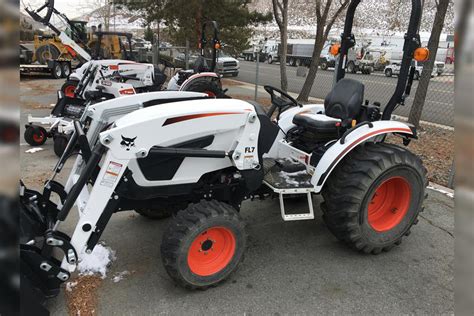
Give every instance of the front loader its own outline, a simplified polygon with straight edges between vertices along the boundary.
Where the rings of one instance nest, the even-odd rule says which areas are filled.
[[[202,98],[161,103],[158,92],[129,96],[92,105],[82,121],[74,121],[74,130],[65,152],[54,169],[55,174],[60,172],[72,149],[78,145],[80,151],[65,185],[54,180],[55,176],[45,183],[43,193],[32,191],[21,185],[22,219],[21,255],[25,274],[34,289],[46,295],[57,294],[60,284],[67,280],[85,255],[92,252],[115,212],[140,209],[171,210],[174,215],[163,233],[161,255],[164,267],[171,278],[181,286],[192,289],[205,289],[224,281],[241,263],[247,243],[245,225],[239,214],[242,201],[257,197],[278,196],[283,221],[314,220],[312,194],[321,194],[324,200],[321,206],[324,221],[331,232],[342,242],[361,252],[375,254],[387,251],[398,245],[416,223],[423,204],[427,184],[426,171],[420,159],[406,148],[417,136],[416,129],[408,123],[389,120],[394,108],[403,104],[411,89],[414,71],[410,66],[411,59],[428,54],[421,46],[417,32],[421,15],[421,0],[412,0],[412,11],[404,48],[402,67],[395,92],[383,111],[377,102],[364,102],[364,85],[356,80],[344,78],[345,65],[340,62],[336,71],[336,83],[323,104],[302,105],[285,92],[270,86],[264,86],[271,99],[271,107],[267,110],[255,102],[227,99]],[[349,48],[356,43],[352,31],[352,20],[360,0],[352,0],[349,6],[339,52],[339,60],[344,61]],[[308,199],[308,211],[289,215],[284,208],[286,195],[300,195]],[[72,236],[61,233],[61,226],[75,205],[80,216]],[[384,141],[389,133],[399,137],[401,145],[388,144]],[[107,102],[120,102],[113,112],[105,110]],[[54,247],[60,252],[61,256],[54,255]]]

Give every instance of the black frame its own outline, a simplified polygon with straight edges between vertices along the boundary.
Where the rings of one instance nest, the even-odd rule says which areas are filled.
[[[219,36],[218,25],[216,21],[208,21],[204,23],[203,22],[201,33],[200,43],[199,41],[201,52],[201,56],[204,57],[204,49],[206,45],[208,42],[206,38],[206,30],[207,26],[211,26],[213,31],[212,46],[212,62],[210,70],[211,72],[215,72],[215,70],[217,63],[217,57],[218,59],[217,53],[218,49],[216,49],[216,44],[220,44]]]
[[[390,120],[392,112],[398,104],[403,104],[406,94],[409,94],[414,72],[410,72],[411,64],[415,50],[421,46],[421,41],[418,33],[422,12],[422,5],[421,0],[412,0],[412,8],[407,32],[405,35],[405,40],[403,48],[403,54],[400,71],[397,84],[394,93],[384,109],[382,117],[383,120]],[[339,57],[339,62],[336,68],[336,82],[344,78],[348,52],[356,43],[352,30],[355,12],[362,0],[352,0],[348,7],[344,26],[344,30],[341,36],[341,45]]]

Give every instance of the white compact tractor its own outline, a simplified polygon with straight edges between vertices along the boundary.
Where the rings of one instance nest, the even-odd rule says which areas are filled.
[[[60,284],[68,280],[84,255],[92,252],[113,214],[120,211],[136,210],[145,215],[162,215],[168,211],[174,214],[162,236],[161,255],[164,266],[170,277],[182,286],[192,289],[205,289],[226,279],[240,264],[247,244],[245,225],[239,214],[242,201],[255,197],[278,196],[283,221],[310,220],[314,218],[312,194],[321,194],[324,200],[321,206],[324,221],[329,229],[339,240],[364,253],[378,254],[400,244],[403,237],[408,235],[422,208],[427,184],[426,171],[420,159],[403,146],[385,143],[388,134],[397,135],[405,146],[417,137],[415,128],[409,124],[390,120],[391,114],[396,106],[402,105],[411,88],[414,72],[410,65],[412,59],[427,55],[417,32],[421,14],[421,0],[412,0],[413,7],[404,47],[404,56],[396,90],[382,112],[377,103],[364,102],[364,85],[358,81],[344,78],[345,65],[341,62],[336,70],[337,82],[322,104],[303,105],[275,87],[264,86],[271,98],[271,106],[266,112],[258,103],[239,100],[209,98],[202,94],[195,94],[183,101],[178,93],[164,98],[161,91],[123,97],[94,104],[88,107],[81,119],[73,122],[74,131],[65,151],[54,169],[54,174],[59,173],[77,145],[80,150],[66,184],[62,185],[52,177],[45,185],[42,193],[31,190],[21,185],[21,262],[26,296],[35,293],[48,297],[58,294]],[[339,60],[344,61],[355,40],[351,32],[353,17],[360,0],[352,0],[348,9],[339,55]],[[287,214],[284,205],[286,195],[300,195],[308,200],[308,210],[300,214]],[[72,237],[61,232],[61,225],[66,219],[75,205],[80,216]],[[288,173],[296,175],[289,180]]]

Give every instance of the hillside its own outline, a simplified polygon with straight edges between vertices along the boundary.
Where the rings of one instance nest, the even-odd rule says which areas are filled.
[[[411,7],[411,2],[406,0],[365,0],[359,5],[354,24],[356,31],[363,32],[375,32],[381,34],[388,34],[396,32],[404,32],[407,26]],[[315,11],[315,2],[310,0],[289,0],[289,28],[290,38],[300,38],[308,36],[314,33],[316,24]],[[425,4],[420,32],[430,32],[436,11],[434,8],[435,4],[435,0],[425,0]],[[261,12],[273,12],[272,4],[272,0],[253,0],[251,4],[249,5],[251,9]],[[446,18],[445,28],[444,32],[451,34],[454,32],[454,9],[452,4]],[[274,37],[273,33],[278,32],[277,24],[274,22],[258,28],[259,32],[268,33],[264,36]],[[342,26],[342,19],[335,25],[335,29]]]

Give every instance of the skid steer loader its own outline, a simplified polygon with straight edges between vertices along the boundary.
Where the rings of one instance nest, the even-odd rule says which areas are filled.
[[[353,17],[360,0],[352,0],[348,8],[336,72],[336,83],[323,104],[302,105],[285,92],[270,86],[264,86],[271,98],[271,106],[267,112],[256,102],[227,99],[174,100],[173,106],[148,106],[160,103],[160,92],[125,97],[92,105],[85,116],[96,118],[73,122],[74,131],[66,149],[54,170],[54,174],[60,172],[73,147],[80,146],[80,151],[65,186],[54,180],[54,175],[45,185],[42,193],[31,190],[21,184],[21,245],[22,275],[29,283],[31,288],[45,297],[57,294],[61,283],[67,281],[85,254],[92,253],[114,212],[154,207],[170,209],[175,213],[163,235],[161,253],[164,266],[170,277],[182,286],[192,289],[205,289],[226,279],[240,264],[247,244],[245,226],[239,214],[241,202],[256,196],[279,195],[282,220],[289,221],[314,219],[312,194],[322,194],[324,201],[321,206],[324,220],[330,230],[339,240],[362,252],[376,254],[389,250],[400,243],[416,222],[425,197],[426,171],[420,159],[404,147],[385,143],[387,134],[395,134],[406,147],[417,136],[415,128],[409,124],[390,120],[394,108],[403,104],[411,89],[414,72],[409,66],[413,58],[426,58],[428,54],[421,44],[417,31],[421,15],[421,0],[412,0],[412,8],[400,74],[394,94],[382,112],[378,103],[364,102],[364,85],[356,80],[344,78],[344,64],[348,51],[356,42],[352,32]],[[305,196],[308,201],[308,210],[299,214],[287,214],[284,205],[287,194]],[[65,235],[60,229],[75,204],[80,217],[72,236]],[[109,112],[104,105],[112,101],[118,104]],[[296,177],[289,180],[288,171],[293,170],[298,169]],[[58,250],[62,255],[53,255]]]

